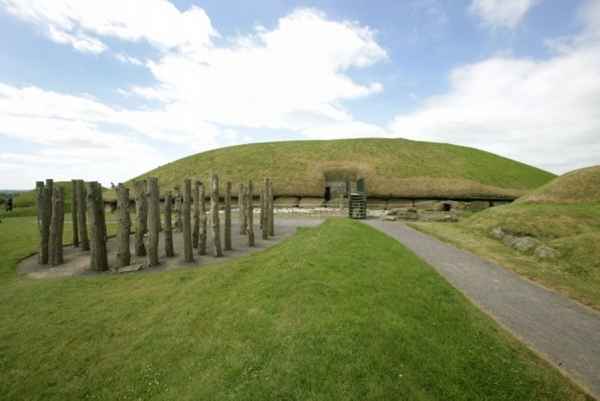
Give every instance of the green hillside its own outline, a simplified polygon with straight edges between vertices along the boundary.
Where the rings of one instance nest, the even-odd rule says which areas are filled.
[[[0,212],[0,217],[16,217],[33,216],[37,214],[36,201],[36,190],[34,189],[29,191],[24,191],[18,194],[14,199],[14,208],[12,212],[8,213],[1,209]],[[70,181],[58,181],[54,183],[55,187],[60,187],[64,189],[65,212],[71,212],[72,189],[72,185]]]
[[[477,214],[453,226],[431,225],[425,224],[418,227],[496,261],[546,285],[562,291],[579,300],[600,309],[600,234],[600,165],[567,173],[509,205],[492,208]],[[556,257],[548,259],[541,259],[532,252],[518,252],[493,236],[492,231],[498,229],[518,237],[529,237],[557,251]]]
[[[325,175],[350,175],[366,178],[369,195],[384,197],[517,197],[546,183],[553,178],[552,174],[530,166],[480,150],[453,145],[412,141],[403,139],[352,139],[327,141],[296,141],[243,145],[209,151],[178,160],[146,173],[142,177],[157,176],[161,186],[169,188],[179,184],[187,177],[207,177],[210,171],[218,173],[223,181],[239,182],[248,179],[261,180],[268,175],[274,179],[275,195],[323,196]]]

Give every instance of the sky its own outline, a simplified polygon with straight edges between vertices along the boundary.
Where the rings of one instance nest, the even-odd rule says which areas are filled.
[[[600,0],[265,0],[243,1],[211,0],[0,0],[0,188],[27,189],[43,178],[96,180],[105,184],[120,182],[190,154],[230,145],[281,140],[386,137],[450,143],[480,148],[560,174],[600,163]]]

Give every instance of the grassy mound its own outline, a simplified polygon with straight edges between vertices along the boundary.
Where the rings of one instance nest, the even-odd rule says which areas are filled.
[[[346,220],[331,220],[319,228],[301,230],[296,237],[267,251],[221,265],[198,269],[152,274],[39,281],[13,278],[16,259],[33,250],[33,219],[6,219],[10,227],[0,227],[0,362],[0,393],[9,400],[122,399],[343,400],[587,400],[586,396],[560,374],[511,337],[465,299],[427,265],[395,241],[362,224]]]
[[[206,177],[210,171],[219,173],[223,181],[239,182],[248,179],[261,180],[268,175],[274,179],[275,193],[280,196],[323,196],[326,176],[365,177],[370,195],[384,197],[463,197],[467,198],[488,197],[517,197],[548,182],[555,176],[539,169],[483,151],[454,145],[420,142],[401,139],[353,139],[326,141],[297,141],[244,145],[220,149],[194,155],[157,168],[142,176],[157,176],[161,186],[168,188],[180,184],[186,177]]]
[[[565,174],[512,204],[494,208],[478,213],[454,226],[445,226],[433,224],[418,224],[417,227],[428,232],[494,260],[548,286],[563,292],[580,301],[600,309],[600,238],[600,167],[592,167]],[[520,237],[528,236],[533,238],[559,252],[557,257],[547,260],[542,260],[531,252],[519,253],[493,238],[491,231],[498,228]]]

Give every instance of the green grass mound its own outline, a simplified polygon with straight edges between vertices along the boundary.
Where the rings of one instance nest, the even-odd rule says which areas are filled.
[[[13,277],[16,260],[34,249],[34,219],[7,219],[0,227],[0,362],[0,393],[7,400],[210,400],[537,400],[583,400],[590,399],[560,374],[511,337],[465,299],[426,264],[394,240],[362,224],[348,220],[331,220],[318,228],[301,230],[295,237],[264,252],[213,267],[164,273],[38,281]]]
[[[573,171],[557,178],[551,181],[547,184],[533,191],[520,199],[519,202],[530,203],[581,203],[600,202],[600,165]]]
[[[141,176],[157,176],[162,188],[171,188],[182,183],[185,178],[206,177],[211,170],[221,175],[222,182],[229,181],[236,183],[250,179],[259,181],[268,176],[273,177],[275,194],[281,196],[324,196],[325,177],[365,177],[370,196],[391,197],[517,197],[546,183],[555,176],[549,173],[530,166],[483,151],[454,145],[413,141],[401,139],[353,139],[349,140],[315,141],[295,141],[245,145],[219,149],[194,155],[162,166]]]

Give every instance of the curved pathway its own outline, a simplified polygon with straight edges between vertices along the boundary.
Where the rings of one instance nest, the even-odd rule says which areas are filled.
[[[433,267],[455,287],[530,347],[565,372],[600,400],[600,313],[522,278],[513,272],[419,232],[402,223],[377,220],[366,220],[367,224],[398,240]]]

